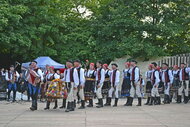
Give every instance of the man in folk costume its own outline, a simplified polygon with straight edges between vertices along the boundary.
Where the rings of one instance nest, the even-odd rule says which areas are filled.
[[[135,97],[135,92],[138,98],[138,102],[137,106],[141,106],[142,98],[141,90],[140,81],[140,70],[137,66],[136,64],[138,63],[134,60],[132,60],[131,63],[131,67],[132,67],[130,71],[130,76],[131,74],[130,78],[131,82],[131,86],[130,93],[129,102],[127,106],[132,106],[134,95]]]
[[[74,102],[76,102],[77,98],[77,90],[79,90],[78,93],[79,91],[79,96],[81,100],[81,107],[80,105],[79,109],[84,109],[85,108],[85,104],[84,91],[85,79],[84,72],[85,72],[83,68],[82,69],[80,60],[75,60],[74,63],[75,68],[77,69],[79,81],[79,89],[74,90]]]
[[[30,72],[27,79],[28,79],[29,85],[30,93],[32,100],[32,106],[30,108],[32,111],[37,110],[37,105],[38,93],[40,86],[41,82],[43,82],[43,74],[41,70],[41,68],[40,70],[37,66],[37,62],[36,61],[32,61],[34,62],[31,62],[32,69],[29,70]]]
[[[126,62],[125,65],[125,69],[123,71],[123,75],[122,73],[123,78],[122,89],[121,94],[122,96],[126,96],[127,98],[126,104],[123,106],[127,106],[129,104],[130,90],[131,86],[130,75],[131,77],[130,72],[130,68],[131,70],[130,66],[130,62]]]
[[[114,63],[110,65],[112,65],[112,71],[110,76],[111,88],[109,89],[108,100],[107,104],[104,105],[107,106],[111,106],[111,102],[113,93],[114,91],[115,97],[115,104],[112,106],[117,107],[118,99],[119,99],[119,95],[118,91],[119,87],[118,89],[120,78],[120,73],[118,69],[117,70],[118,66],[118,65]]]
[[[100,61],[99,60],[96,64],[97,69],[96,78],[96,87],[97,87],[96,91],[96,95],[98,99],[98,102],[96,107],[99,108],[103,107],[103,101],[102,92],[102,88],[105,78],[105,71],[102,67],[102,62]]]
[[[5,76],[5,69],[3,67],[0,72],[0,76]]]
[[[160,82],[160,78],[159,73],[157,69],[157,64],[155,62],[151,63],[153,65],[152,68],[151,82],[152,84],[151,97],[151,101],[149,105],[157,104],[155,105],[159,104],[157,105],[161,104],[160,96],[158,91],[158,87]]]
[[[111,72],[108,67],[108,64],[103,64],[103,68],[105,71],[105,79],[102,87],[102,91],[103,97],[106,97],[106,103],[105,106],[108,102],[108,92],[111,87],[110,84],[110,72]]]
[[[67,112],[74,111],[75,109],[74,98],[74,94],[78,87],[79,83],[79,79],[77,69],[73,67],[73,62],[69,60],[66,62],[66,66],[67,68],[64,72],[64,76],[63,80],[66,84],[66,85],[68,92],[67,102],[68,102],[67,105],[67,109],[64,111]],[[64,102],[62,103],[65,103],[63,106],[66,104],[66,101],[67,100],[63,100]]]
[[[48,85],[47,83],[47,87],[49,87],[49,85],[51,82],[52,81],[55,79],[60,79],[60,75],[59,75],[56,73],[55,72],[54,67],[52,66],[49,67],[49,72],[46,77]],[[46,104],[46,108],[45,106],[44,110],[48,110],[50,107],[50,105],[51,101],[49,100],[47,100]],[[54,107],[52,108],[55,109],[58,107],[58,106],[57,102],[58,104],[57,99],[54,99],[55,103]],[[45,91],[47,91],[46,89]]]
[[[84,92],[85,90],[85,100],[89,100],[89,105],[86,106],[89,107],[93,107],[93,101],[95,86],[96,72],[94,67],[94,63],[90,63],[90,68],[85,72],[85,76],[86,78]]]
[[[181,101],[183,90],[184,92],[184,103],[187,104],[189,99],[188,97],[189,91],[189,76],[190,68],[186,67],[186,64],[185,63],[181,63],[181,67],[179,75],[180,83],[180,88],[178,90],[178,103],[181,103]]]
[[[147,102],[144,104],[147,105],[150,103],[151,97],[151,92],[152,88],[151,77],[153,70],[153,64],[149,64],[148,66],[148,70],[145,74],[146,80],[146,90],[147,98]]]
[[[167,63],[163,63],[162,66],[162,68],[161,79],[164,84],[164,89],[165,87],[164,94],[164,99],[163,103],[165,104],[169,104],[170,102],[170,95],[169,97],[170,93],[170,88],[173,82],[173,78],[172,71],[168,69],[168,64]]]
[[[180,72],[177,65],[174,65],[173,68],[172,72],[173,78],[172,90],[169,91],[171,91],[170,94],[170,102],[172,102],[172,98],[175,96],[173,95],[177,96],[178,91],[180,83],[179,76],[179,72]],[[177,101],[178,103],[178,99],[177,97]]]
[[[11,64],[10,69],[9,71],[5,73],[5,78],[8,83],[8,94],[7,92],[8,96],[8,100],[7,98],[8,102],[10,99],[10,94],[12,90],[13,92],[13,102],[15,102],[16,96],[17,87],[16,83],[19,77],[19,75],[17,71],[15,71],[15,69],[13,65],[12,66]]]

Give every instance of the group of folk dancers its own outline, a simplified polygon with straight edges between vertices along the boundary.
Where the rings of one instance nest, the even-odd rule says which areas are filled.
[[[93,101],[95,97],[99,100],[96,104],[96,108],[101,108],[105,106],[111,106],[112,97],[116,99],[115,100],[113,107],[117,107],[118,102],[120,95],[119,96],[120,86],[120,72],[116,63],[111,63],[111,69],[108,69],[108,65],[104,64],[100,61],[97,61],[95,66],[94,62],[89,64],[87,69],[82,67],[80,60],[70,61],[69,59],[66,63],[66,68],[63,74],[56,73],[54,67],[50,66],[46,71],[42,72],[42,70],[37,67],[37,62],[35,61],[31,62],[25,74],[26,79],[29,89],[32,100],[32,104],[30,108],[32,111],[37,110],[37,103],[39,90],[45,80],[46,84],[43,88],[44,90],[48,89],[50,83],[55,79],[59,79],[64,83],[67,90],[67,96],[64,96],[61,108],[66,108],[65,112],[75,111],[77,101],[80,97],[80,105],[79,109],[85,109],[87,100],[89,102],[87,107],[93,107],[94,103]],[[186,63],[181,63],[180,68],[176,65],[170,70],[167,63],[163,63],[160,69],[155,62],[148,65],[148,70],[145,75],[146,79],[146,83],[145,87],[147,96],[148,96],[147,101],[145,105],[161,105],[161,99],[160,94],[164,94],[164,98],[163,103],[168,104],[171,102],[174,95],[177,96],[177,103],[182,103],[182,96],[184,99],[184,104],[188,103],[189,97],[189,80],[190,68],[186,67]],[[127,97],[127,100],[125,106],[132,106],[134,97],[138,97],[138,102],[137,106],[142,106],[142,100],[143,94],[142,92],[144,80],[142,78],[139,67],[137,65],[137,61],[132,60],[125,63],[125,68],[122,72],[122,77],[123,79],[121,87],[121,95]],[[8,82],[8,99],[10,99],[10,93],[13,89],[13,100],[15,100],[16,88],[15,81],[18,80],[19,76],[18,72],[14,70],[14,66],[11,66],[9,71],[6,74],[6,79]],[[52,98],[51,100],[47,99],[45,110],[49,109]],[[58,103],[56,98],[52,100],[56,103],[55,104],[54,109],[58,108]],[[107,98],[105,104],[103,102],[103,97]]]

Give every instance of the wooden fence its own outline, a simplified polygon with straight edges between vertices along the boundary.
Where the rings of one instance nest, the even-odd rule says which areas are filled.
[[[161,66],[162,63],[166,63],[170,66],[168,67],[174,67],[172,66],[176,65],[180,66],[180,62],[181,64],[183,62],[187,64],[188,67],[190,64],[190,53],[186,53],[188,54],[182,54],[174,56],[168,57],[163,58],[162,60],[158,61],[158,66]]]

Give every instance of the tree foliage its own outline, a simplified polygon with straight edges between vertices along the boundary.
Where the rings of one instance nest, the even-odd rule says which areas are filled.
[[[153,56],[174,55],[180,53],[190,52],[190,5],[189,1],[185,0],[134,0],[55,0],[0,0],[0,53],[9,54],[14,59],[19,59],[22,61],[29,61],[39,56],[49,56],[61,62],[64,62],[68,59],[79,59],[83,60],[87,59],[94,61],[99,59],[108,62],[120,57],[127,55],[134,57],[141,57],[146,60]]]

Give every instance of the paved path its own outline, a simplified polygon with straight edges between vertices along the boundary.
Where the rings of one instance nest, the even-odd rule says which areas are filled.
[[[28,102],[9,103],[5,101],[0,101],[0,127],[190,127],[190,103],[185,105],[186,104],[175,104],[175,103],[168,105],[153,106],[149,106],[135,107],[137,106],[129,107],[124,107],[125,100],[119,100],[119,105],[117,108],[111,107],[106,107],[99,109],[95,108],[87,108],[84,110],[80,110],[78,109],[74,112],[67,113],[60,109],[45,111],[43,109],[46,103],[39,103],[39,110],[34,112],[29,110],[30,103]],[[58,101],[61,103],[61,100]],[[53,108],[53,103],[52,106]]]

